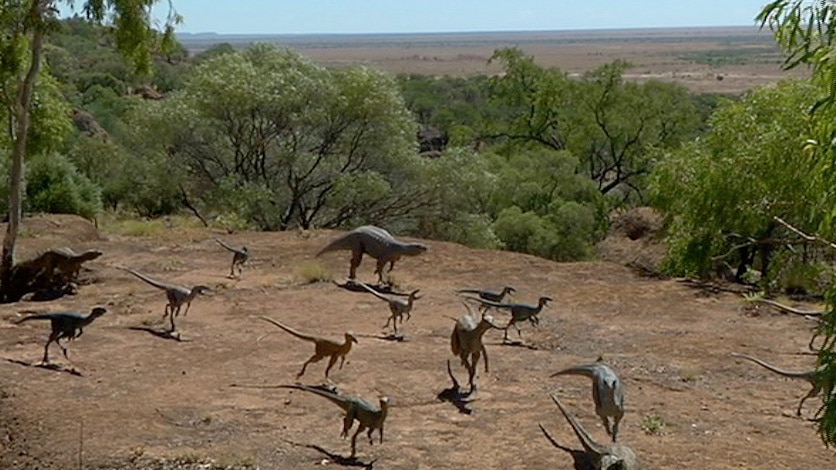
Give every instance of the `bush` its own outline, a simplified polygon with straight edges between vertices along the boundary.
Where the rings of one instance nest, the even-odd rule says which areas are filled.
[[[24,206],[26,211],[75,214],[92,220],[102,210],[101,189],[80,173],[67,156],[59,154],[53,154],[48,156],[40,156],[32,159],[29,163],[27,170],[26,200]]]

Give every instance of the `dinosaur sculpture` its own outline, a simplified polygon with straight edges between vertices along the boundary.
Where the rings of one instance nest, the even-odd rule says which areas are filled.
[[[414,256],[427,252],[428,246],[420,243],[406,243],[396,240],[388,231],[375,226],[367,225],[356,228],[334,240],[319,251],[316,256],[320,256],[325,253],[338,250],[351,250],[352,254],[350,265],[349,278],[356,279],[356,270],[362,260],[363,255],[367,254],[377,260],[375,273],[379,276],[378,282],[383,285],[383,267],[389,262],[388,272],[392,272],[395,262],[404,256]]]

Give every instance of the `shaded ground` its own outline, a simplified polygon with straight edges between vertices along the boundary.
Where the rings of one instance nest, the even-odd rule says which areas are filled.
[[[400,262],[393,272],[402,289],[420,288],[425,295],[416,306],[403,343],[378,340],[389,309],[370,295],[348,292],[326,282],[307,284],[300,274],[318,249],[338,233],[331,231],[227,234],[206,230],[171,230],[153,238],[77,236],[80,228],[66,221],[45,231],[30,229],[22,250],[37,250],[44,234],[75,249],[100,248],[106,255],[90,263],[80,295],[46,303],[24,302],[0,306],[0,469],[78,469],[80,442],[84,468],[208,468],[199,462],[215,461],[219,468],[308,468],[349,454],[349,442],[340,439],[341,410],[324,400],[301,392],[229,386],[290,383],[314,348],[250,316],[267,315],[305,331],[339,338],[349,328],[361,337],[343,369],[332,371],[332,382],[344,392],[374,399],[382,393],[393,398],[383,445],[358,442],[359,459],[378,469],[478,468],[483,469],[570,469],[571,460],[548,444],[536,425],[542,422],[560,441],[577,445],[548,396],[554,391],[596,437],[606,439],[591,404],[589,380],[578,378],[549,379],[557,369],[604,355],[626,381],[628,409],[620,433],[651,468],[827,468],[836,462],[836,453],[823,447],[810,422],[794,417],[794,410],[807,385],[778,378],[755,366],[729,358],[729,351],[746,352],[794,370],[810,368],[814,358],[804,354],[812,324],[803,318],[745,308],[739,296],[693,289],[677,281],[639,277],[628,268],[610,262],[556,263],[521,254],[477,250],[435,241],[427,254]],[[465,311],[452,291],[465,286],[516,286],[518,300],[532,302],[543,293],[556,299],[543,315],[540,329],[523,326],[523,341],[532,348],[501,346],[501,331],[486,334],[491,373],[479,368],[480,393],[469,416],[434,397],[450,385],[445,369],[453,320]],[[82,376],[24,365],[39,361],[48,326],[45,322],[11,323],[26,311],[81,310],[102,304],[112,311],[85,329],[84,336],[70,346],[70,357]],[[156,277],[183,284],[210,284],[215,295],[196,299],[187,317],[180,317],[182,343],[148,333],[162,326],[164,294],[114,267],[124,264]],[[239,281],[226,278],[231,257],[212,238],[250,247],[254,258]],[[321,261],[340,279],[347,272],[348,252],[326,254]],[[303,383],[322,383],[324,363],[310,365]],[[366,260],[358,272],[371,282],[373,264]],[[454,373],[466,383],[466,372],[454,361]],[[813,414],[818,402],[809,399],[805,412]],[[56,362],[70,367],[55,349]]]

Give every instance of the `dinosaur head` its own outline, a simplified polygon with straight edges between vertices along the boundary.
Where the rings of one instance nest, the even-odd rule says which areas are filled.
[[[107,313],[107,309],[104,307],[97,306],[97,307],[92,308],[90,315],[92,318],[96,318],[103,315]]]
[[[422,295],[419,295],[420,289],[416,289],[409,294],[409,298],[415,300],[419,299],[423,297]]]
[[[547,302],[553,301],[553,298],[549,296],[541,296],[539,300],[539,304],[543,306],[545,306],[549,303]]]
[[[192,288],[192,292],[205,295],[211,293],[212,289],[207,286],[203,285],[197,285]]]
[[[242,252],[246,254],[249,254],[249,251],[247,247],[245,246],[244,245],[241,249]]]
[[[404,254],[409,256],[413,256],[421,254],[427,251],[430,248],[426,245],[421,243],[409,243],[404,246]]]
[[[357,339],[353,332],[349,331],[345,333],[345,338],[346,342],[352,342],[356,344],[359,344]]]
[[[510,286],[505,286],[502,292],[504,294],[502,295],[508,294],[512,294],[512,295],[516,293],[516,289],[514,287]]]
[[[103,255],[103,252],[99,250],[88,250],[81,254],[82,259],[83,258],[86,262],[87,261],[93,260]]]

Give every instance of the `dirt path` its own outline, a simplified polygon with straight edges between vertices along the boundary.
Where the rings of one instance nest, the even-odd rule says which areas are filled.
[[[170,234],[162,239],[111,237],[107,240],[81,242],[72,248],[100,248],[106,255],[89,264],[98,282],[84,286],[78,296],[47,303],[23,302],[0,307],[0,469],[77,469],[80,429],[83,422],[83,468],[128,468],[130,460],[166,459],[189,463],[211,458],[223,467],[306,468],[330,459],[326,453],[348,456],[349,442],[340,439],[341,411],[326,401],[302,392],[229,386],[289,384],[314,348],[250,316],[269,315],[301,330],[339,338],[349,328],[362,336],[342,370],[332,371],[332,381],[344,392],[373,399],[384,393],[393,399],[383,445],[358,441],[359,458],[379,469],[571,469],[571,459],[548,444],[536,425],[542,422],[562,443],[578,445],[548,396],[556,392],[598,440],[606,440],[603,429],[593,411],[589,381],[581,378],[549,379],[550,372],[604,355],[626,382],[628,408],[620,434],[651,468],[827,468],[836,462],[836,454],[822,445],[809,422],[794,417],[794,410],[807,385],[779,378],[755,366],[729,358],[729,351],[748,352],[790,369],[809,369],[814,359],[804,354],[811,324],[802,318],[745,309],[739,295],[703,293],[676,281],[642,278],[613,263],[555,263],[526,255],[470,249],[436,241],[428,254],[399,262],[393,274],[403,289],[421,288],[424,294],[405,327],[406,342],[376,340],[389,312],[384,303],[370,296],[339,289],[329,283],[304,284],[299,270],[336,232],[221,234],[231,244],[249,246],[255,257],[240,281],[227,279],[230,256],[212,240],[219,233],[192,231],[182,237]],[[450,384],[445,371],[452,320],[465,311],[453,291],[466,286],[516,286],[518,300],[532,302],[543,293],[556,300],[542,316],[540,330],[523,325],[523,340],[534,349],[501,345],[501,331],[486,334],[491,373],[479,369],[480,395],[469,416],[434,397]],[[86,329],[83,338],[70,345],[70,357],[83,376],[21,365],[39,361],[48,326],[40,321],[17,326],[10,322],[24,311],[87,310],[97,304],[107,305],[111,312]],[[142,330],[162,326],[163,293],[118,270],[123,264],[159,278],[187,285],[202,283],[214,287],[214,296],[196,299],[188,316],[179,319],[184,342],[164,339]],[[323,262],[341,280],[348,267],[348,252],[324,255]],[[325,363],[310,365],[303,383],[321,384]],[[366,260],[358,273],[371,282],[373,264]],[[456,375],[466,383],[466,372],[454,362]],[[805,412],[813,414],[818,402],[809,400]]]

